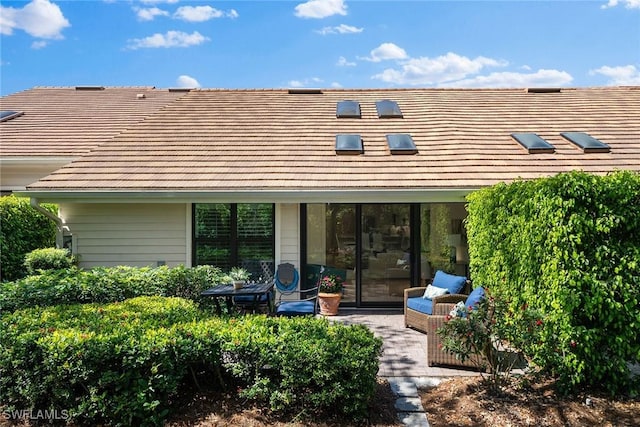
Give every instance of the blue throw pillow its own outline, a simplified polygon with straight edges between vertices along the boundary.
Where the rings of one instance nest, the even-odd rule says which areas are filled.
[[[469,307],[474,307],[483,299],[485,295],[485,290],[481,287],[477,287],[471,292],[465,302],[465,306],[468,310]]]
[[[466,277],[460,276],[452,275],[440,270],[438,270],[435,275],[433,281],[433,286],[447,289],[450,294],[459,294],[462,290],[466,282]]]

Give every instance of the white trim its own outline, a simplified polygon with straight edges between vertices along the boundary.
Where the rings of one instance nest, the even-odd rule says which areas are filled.
[[[436,201],[441,202],[465,202],[466,195],[479,188],[461,188],[403,189],[321,190],[281,190],[207,191],[115,191],[111,190],[99,191],[46,191],[32,190],[22,191],[17,195],[29,197],[37,197],[40,201],[54,202],[71,200],[75,202],[97,203],[253,203],[415,203]]]
[[[193,263],[192,255],[193,235],[193,220],[192,209],[193,205],[190,203],[186,203],[186,220],[185,253],[185,267],[192,267]]]
[[[34,156],[24,157],[15,157],[12,156],[8,157],[0,157],[0,165],[17,165],[21,166],[34,165],[57,165],[61,164],[64,165],[70,163],[75,160],[79,158],[79,156],[69,157],[57,157],[53,156],[49,157],[38,157]]]
[[[281,204],[276,202],[274,209],[274,263],[275,269],[281,262],[282,257],[281,248],[281,232],[282,228],[281,221],[282,216],[281,211]]]

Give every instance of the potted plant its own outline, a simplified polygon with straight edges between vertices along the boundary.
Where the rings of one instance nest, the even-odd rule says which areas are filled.
[[[234,289],[241,289],[244,285],[246,281],[251,275],[246,269],[239,267],[233,267],[230,271],[228,275],[233,282],[234,286]]]
[[[322,277],[319,284],[318,297],[320,308],[320,313],[324,315],[337,315],[344,285],[344,279],[338,275],[329,274]]]

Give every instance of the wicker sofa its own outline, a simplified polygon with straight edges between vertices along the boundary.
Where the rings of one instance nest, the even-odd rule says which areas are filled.
[[[410,327],[428,334],[428,326],[427,321],[430,316],[435,315],[447,315],[458,301],[465,301],[471,290],[471,282],[458,276],[454,276],[441,272],[437,272],[433,280],[434,287],[438,285],[437,280],[442,277],[449,279],[454,278],[464,281],[464,285],[458,293],[452,294],[450,293],[434,297],[429,300],[421,299],[427,287],[421,287],[409,288],[404,290],[404,313],[405,327]]]

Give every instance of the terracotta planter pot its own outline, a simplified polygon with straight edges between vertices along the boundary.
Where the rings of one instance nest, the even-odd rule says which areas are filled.
[[[234,281],[234,289],[237,290],[242,289],[244,285],[244,281]]]
[[[320,309],[320,313],[327,316],[337,315],[342,294],[338,293],[323,293],[318,293],[318,297]]]

